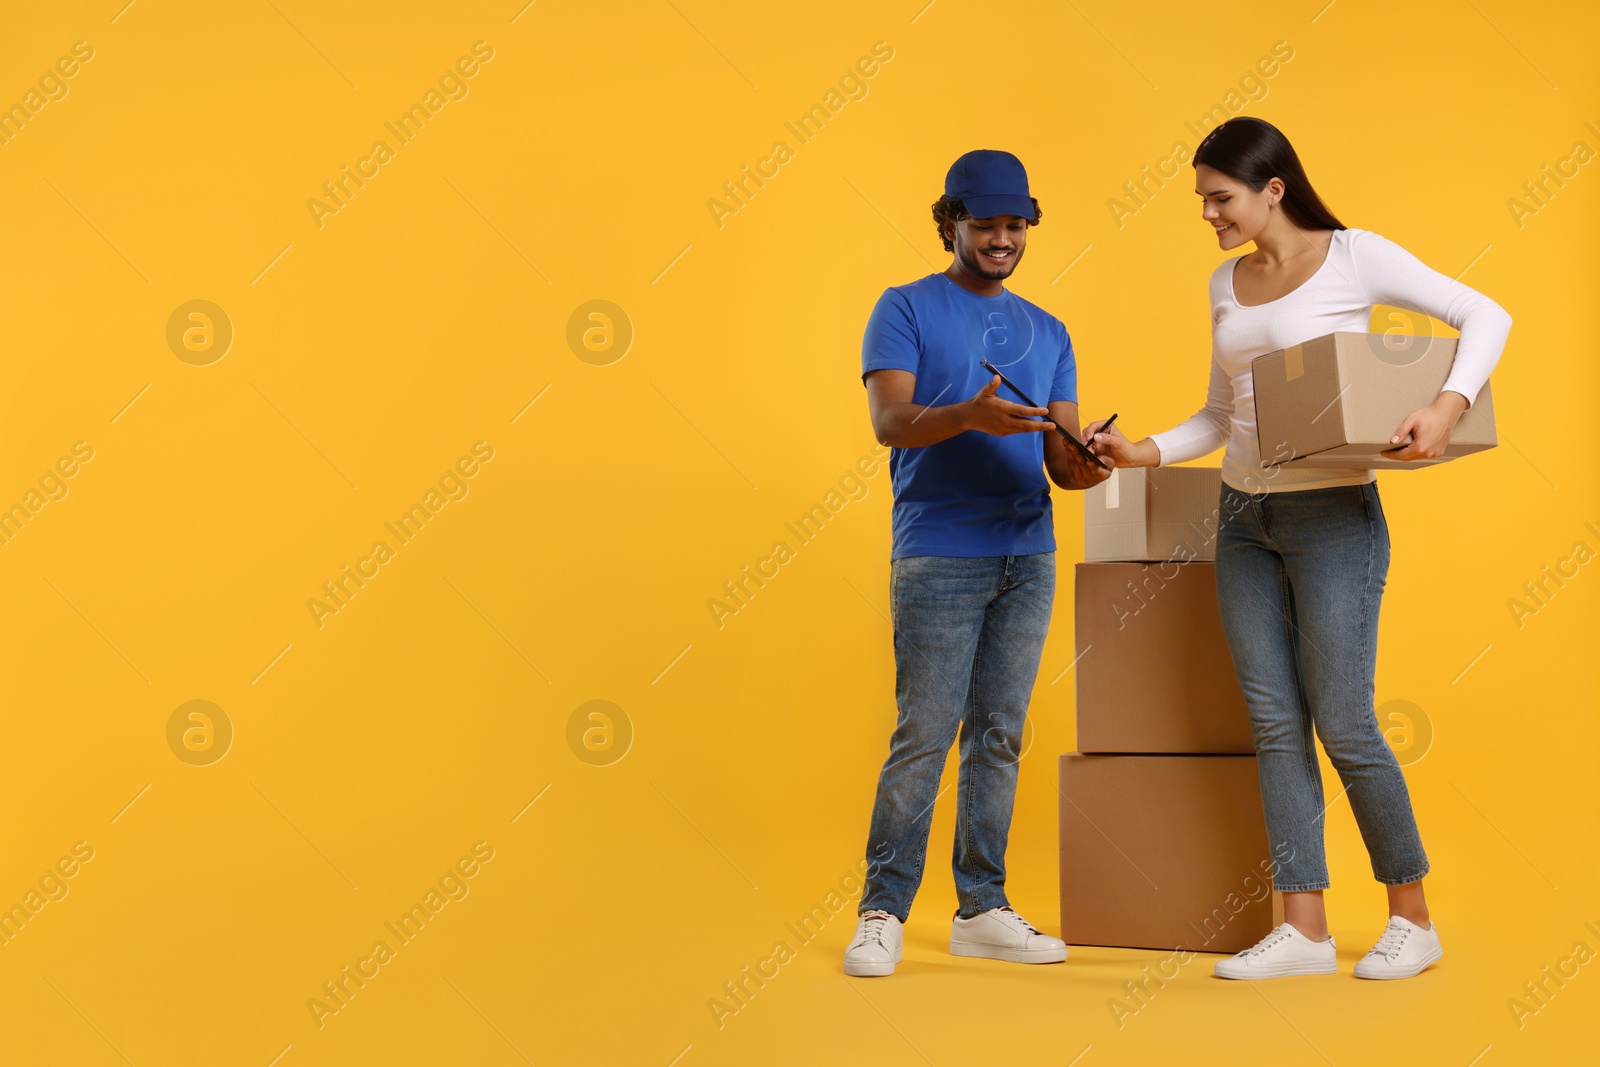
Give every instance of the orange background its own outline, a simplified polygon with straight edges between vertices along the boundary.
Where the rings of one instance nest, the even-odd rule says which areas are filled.
[[[1593,1054],[1600,980],[1584,965],[1534,1014],[1517,1018],[1507,1003],[1597,935],[1594,653],[1600,578],[1587,561],[1531,615],[1510,604],[1581,543],[1600,550],[1592,306],[1600,219],[1600,94],[1590,7],[1376,3],[1195,5],[647,2],[331,5],[110,0],[13,11],[0,38],[0,103],[41,101],[0,146],[6,358],[0,365],[0,504],[41,502],[0,549],[7,715],[0,902],[40,903],[0,948],[0,1061],[33,1064],[647,1063],[1235,1062],[1242,1054],[1292,1063],[1552,1064]],[[1381,931],[1382,903],[1345,803],[1328,820],[1341,976],[1256,987],[1218,984],[1200,956],[1120,1029],[1107,1002],[1166,954],[1079,948],[1063,967],[1026,969],[948,956],[950,797],[941,800],[902,971],[888,982],[849,983],[838,965],[854,924],[849,891],[894,713],[887,594],[890,487],[883,469],[720,628],[707,605],[874,450],[859,373],[860,334],[878,293],[947,265],[927,212],[954,157],[977,146],[1017,152],[1045,209],[1013,287],[1066,321],[1077,348],[1084,410],[1142,434],[1172,425],[1201,405],[1209,347],[1204,280],[1219,259],[1183,169],[1131,214],[1110,205],[1213,107],[1235,104],[1286,129],[1335,212],[1496,298],[1517,320],[1494,386],[1502,447],[1434,470],[1379,475],[1394,538],[1377,698],[1415,706],[1397,732],[1434,871],[1428,885],[1447,953],[1440,967],[1395,989],[1353,982],[1348,967]],[[1071,563],[1082,551],[1078,501],[1056,495],[1062,582],[1036,694],[1010,856],[1012,899],[1041,927],[1057,929],[1055,756],[1073,748]],[[307,207],[433,90],[439,106],[332,214]],[[782,940],[793,956],[722,1026],[708,1004]],[[732,216],[707,206],[781,139],[792,155]],[[390,524],[436,488],[440,507],[385,563],[360,565]],[[320,627],[307,604],[350,565],[369,577]],[[332,1015],[307,1006],[348,964],[373,975]],[[840,910],[804,945],[785,928],[834,889]],[[433,890],[440,908],[408,944],[385,930]],[[841,106],[807,143],[785,129],[834,89]],[[1565,161],[1567,178],[1529,210],[1524,185]],[[893,53],[868,77],[840,82],[878,42]],[[47,475],[81,440],[94,454],[58,483]],[[40,86],[80,40],[94,55]],[[479,441],[493,457],[451,477]],[[493,57],[452,76],[480,40]],[[93,857],[49,875],[80,841]]]

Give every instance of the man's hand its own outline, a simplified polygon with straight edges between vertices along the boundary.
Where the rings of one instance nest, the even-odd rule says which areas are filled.
[[[1060,488],[1071,490],[1085,490],[1109,478],[1116,464],[1111,457],[1101,456],[1102,466],[1084,456],[1078,449],[1057,434],[1052,434],[1045,439],[1044,460],[1050,479]],[[1079,426],[1078,408],[1074,402],[1054,401],[1049,409],[1054,420],[1070,433],[1076,433]]]
[[[1386,451],[1382,455],[1397,460],[1432,459],[1442,456],[1455,426],[1468,405],[1465,397],[1453,391],[1443,391],[1432,404],[1407,416],[1390,440],[1392,444],[1399,444],[1409,434],[1412,438],[1411,442],[1403,447]]]
[[[964,422],[967,429],[1002,436],[1019,433],[1053,431],[1054,427],[1049,421],[1040,421],[1041,417],[1049,417],[1048,409],[1020,405],[998,397],[997,392],[1001,379],[997,374],[964,405]]]
[[[1001,379],[996,376],[970,399],[938,406],[917,404],[912,401],[917,379],[911,372],[895,369],[879,369],[864,376],[874,433],[881,444],[902,448],[924,447],[944,441],[969,430],[998,435],[1051,431],[1054,426],[1036,417],[1050,414],[1047,409],[1019,405],[999,398],[995,393]]]
[[[1062,453],[1057,460],[1057,472],[1065,471],[1065,477],[1057,483],[1063,488],[1071,490],[1084,490],[1108,479],[1117,465],[1111,456],[1101,456],[1102,466],[1090,460],[1068,443],[1057,438],[1055,443]]]

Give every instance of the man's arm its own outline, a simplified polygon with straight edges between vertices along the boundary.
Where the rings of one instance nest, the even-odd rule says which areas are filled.
[[[1073,490],[1087,489],[1109,478],[1112,470],[1102,468],[1090,461],[1053,431],[1044,439],[1044,460],[1047,473],[1053,483],[1062,489]],[[1048,409],[1051,417],[1069,432],[1079,437],[1080,424],[1077,404],[1069,401],[1051,401]],[[1102,459],[1110,465],[1115,465],[1108,455]]]
[[[913,404],[916,375],[906,370],[879,369],[868,373],[865,380],[874,435],[881,444],[898,448],[922,447],[946,440],[970,429],[997,435],[1054,430],[1048,423],[1038,420],[1047,413],[1046,409],[1023,406],[999,398],[996,394],[1000,381],[997,375],[971,399],[941,406]]]

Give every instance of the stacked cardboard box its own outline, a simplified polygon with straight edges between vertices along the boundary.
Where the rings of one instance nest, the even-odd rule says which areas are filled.
[[[1115,470],[1110,478],[1085,492],[1085,562],[1146,561],[1214,561],[1216,518],[1220,489],[1220,471],[1215,468],[1173,467],[1169,468],[1130,468]]]
[[[1075,568],[1075,595],[1078,752],[1060,757],[1060,807],[1062,937],[1073,944],[1234,953],[1255,943],[1279,921],[1248,714],[1222,630],[1215,594],[1214,550],[1221,481],[1217,468],[1122,469],[1086,496],[1086,561]]]
[[[1280,921],[1272,885],[1272,865],[1261,810],[1255,757],[1242,755],[1107,755],[1073,753],[1060,758],[1062,937],[1071,944],[1233,953],[1251,946]]]

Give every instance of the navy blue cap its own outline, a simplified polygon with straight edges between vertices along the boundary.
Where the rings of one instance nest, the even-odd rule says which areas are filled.
[[[1026,172],[1020,160],[1011,153],[997,150],[975,150],[962,155],[951,167],[946,177],[945,195],[960,199],[973,218],[987,218],[1003,215],[1015,215],[1036,222],[1037,216],[1030,196]]]

